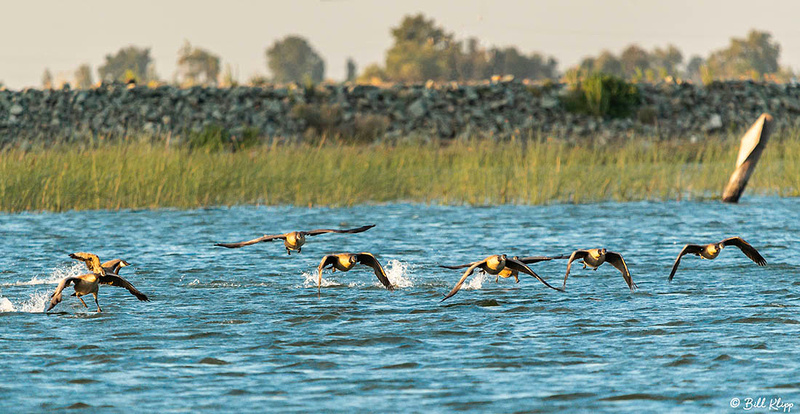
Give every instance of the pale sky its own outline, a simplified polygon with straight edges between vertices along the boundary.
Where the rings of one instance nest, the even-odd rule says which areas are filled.
[[[461,39],[471,36],[479,38],[484,46],[514,45],[526,53],[536,51],[557,57],[561,72],[585,56],[596,55],[604,48],[618,54],[627,45],[635,42],[647,49],[673,43],[683,52],[685,61],[694,53],[706,57],[710,51],[726,47],[731,37],[744,37],[751,28],[769,31],[782,46],[781,63],[800,70],[800,1],[790,0],[672,0],[668,1],[600,0],[551,0],[547,1],[479,0],[440,1],[430,0],[381,1],[375,0],[291,0],[279,1],[141,0],[133,1],[97,0],[24,0],[1,2],[3,21],[0,25],[0,82],[13,89],[40,85],[45,68],[72,81],[73,72],[82,63],[90,63],[95,78],[105,56],[127,45],[150,47],[157,72],[162,79],[171,80],[176,70],[177,52],[185,40],[219,55],[223,65],[230,64],[239,81],[245,81],[255,74],[267,75],[265,49],[277,40],[291,34],[305,36],[326,61],[326,78],[341,80],[345,77],[345,62],[348,57],[354,58],[360,70],[372,63],[383,63],[385,51],[391,46],[390,28],[397,25],[404,15],[421,12]]]

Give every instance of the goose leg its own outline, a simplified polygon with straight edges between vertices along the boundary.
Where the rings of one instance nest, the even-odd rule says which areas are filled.
[[[83,297],[78,296],[78,298],[81,302],[85,308],[89,308],[88,307],[82,298]]]
[[[102,308],[101,310],[98,300],[98,297],[96,293],[93,293],[94,299],[97,306],[97,308],[96,312],[102,312]]]

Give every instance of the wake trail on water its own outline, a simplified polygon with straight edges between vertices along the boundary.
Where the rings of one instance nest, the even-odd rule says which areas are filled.
[[[86,273],[85,265],[81,263],[76,263],[71,265],[54,268],[50,274],[42,276],[37,275],[33,276],[30,280],[10,283],[0,284],[0,287],[13,287],[26,286],[49,285],[55,285],[66,277],[77,276]],[[30,294],[29,298],[15,304],[15,303],[0,294],[0,312],[22,312],[29,313],[44,312],[45,304],[49,301],[51,292],[50,287],[44,290],[37,290]],[[56,287],[52,286],[53,290]]]

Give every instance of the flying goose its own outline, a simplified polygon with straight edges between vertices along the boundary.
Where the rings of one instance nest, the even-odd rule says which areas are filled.
[[[72,296],[77,296],[83,305],[88,308],[81,296],[89,294],[93,295],[97,308],[97,312],[102,312],[98,300],[98,288],[100,284],[105,284],[115,286],[124,287],[141,301],[149,301],[148,297],[139,291],[131,284],[117,274],[106,271],[100,264],[99,258],[95,254],[79,252],[71,254],[70,257],[83,261],[88,265],[93,272],[74,277],[67,277],[61,280],[55,291],[51,296],[49,307],[44,311],[46,312],[52,309],[62,301],[62,291],[73,283],[75,292]]]
[[[567,255],[561,255],[557,256],[532,256],[520,258],[514,255],[513,259],[517,260],[525,264],[529,264],[558,259],[566,259],[570,257]],[[518,277],[519,271],[507,267],[497,274],[495,282],[499,282],[500,277],[506,278],[514,276],[516,284],[520,282]],[[465,264],[452,266],[446,265],[439,265],[440,267],[450,269],[459,269],[471,266],[474,263],[469,263]],[[485,272],[481,268],[481,272]]]
[[[324,256],[318,267],[318,290],[321,286],[323,269],[330,267],[333,273],[337,270],[345,272],[350,270],[358,263],[371,267],[379,280],[389,291],[394,290],[394,287],[389,280],[383,268],[376,258],[371,254],[366,252],[362,252],[357,254],[351,253],[343,253]]]
[[[634,291],[638,286],[633,282],[627,266],[623,258],[619,253],[608,251],[604,248],[599,249],[577,250],[573,252],[569,259],[563,284],[563,288],[565,288],[567,279],[570,273],[572,262],[575,260],[582,260],[583,268],[589,267],[595,270],[601,265],[607,261],[621,272],[624,279],[631,291]]]
[[[287,254],[291,254],[291,251],[301,252],[301,248],[305,243],[306,236],[313,236],[328,233],[358,233],[363,232],[375,226],[376,225],[368,225],[357,228],[340,230],[336,229],[318,229],[307,231],[294,231],[283,234],[271,235],[266,235],[252,240],[233,243],[215,243],[216,246],[231,248],[237,248],[262,242],[268,242],[277,239],[283,239]]]
[[[508,276],[502,276],[505,277],[516,276],[520,271],[536,278],[548,287],[557,290],[563,290],[550,285],[532,270],[523,262],[517,258],[509,258],[504,254],[502,255],[492,255],[480,261],[447,268],[462,268],[468,265],[468,268],[454,287],[441,301],[448,299],[457,293],[466,279],[477,269],[481,269],[484,272],[493,275],[500,275],[504,270],[508,269]],[[536,262],[538,258],[526,258],[532,263]],[[514,274],[515,270],[518,273]]]
[[[703,259],[707,259],[711,260],[716,258],[724,247],[733,245],[737,247],[749,258],[759,266],[764,266],[768,263],[759,253],[756,249],[740,237],[732,237],[723,240],[717,243],[713,243],[705,245],[700,245],[688,244],[684,246],[675,261],[668,279],[671,282],[676,272],[682,257],[687,254],[693,254],[699,256]]]

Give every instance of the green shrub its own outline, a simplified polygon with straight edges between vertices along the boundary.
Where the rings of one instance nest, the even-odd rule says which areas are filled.
[[[193,131],[186,134],[186,138],[185,143],[190,150],[202,150],[209,153],[226,150],[234,152],[257,144],[260,133],[259,129],[250,127],[244,128],[241,134],[234,135],[228,130],[218,125],[211,125],[198,132]]]
[[[575,83],[564,99],[564,105],[569,112],[582,113],[598,116],[613,118],[622,118],[630,116],[638,107],[640,103],[640,97],[638,89],[635,84],[631,84],[622,79],[612,75],[597,73]]]

